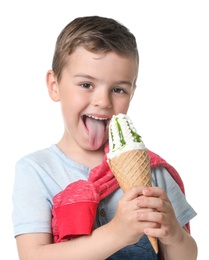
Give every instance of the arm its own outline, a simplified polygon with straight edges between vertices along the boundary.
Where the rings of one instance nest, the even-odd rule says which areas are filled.
[[[52,235],[45,233],[37,233],[20,235],[16,238],[19,257],[20,260],[38,260],[53,260],[57,259],[62,260],[74,260],[79,259],[103,260],[124,246],[123,242],[118,238],[116,233],[112,231],[111,225],[106,225],[94,231],[91,236],[83,236],[66,242],[56,243],[54,244],[52,241]]]
[[[179,259],[190,260],[194,259],[195,260],[197,259],[197,246],[195,241],[189,233],[185,226],[183,229],[182,227],[179,227],[179,229],[177,233],[176,231],[177,238],[176,236],[176,241],[173,241],[173,243],[169,245],[165,245],[161,244],[162,251],[166,260],[168,259],[171,260]]]
[[[136,187],[125,193],[119,202],[114,218],[107,224],[94,230],[90,236],[83,236],[66,242],[54,243],[50,234],[44,233],[38,233],[19,235],[16,239],[20,260],[49,260],[60,259],[58,260],[73,259],[73,260],[80,259],[103,260],[125,246],[137,242],[143,234],[143,229],[149,225],[146,223],[139,223],[137,216],[138,208],[136,202],[137,196],[141,193],[142,187]]]
[[[161,188],[155,187],[150,188],[146,188],[143,192],[143,196],[139,197],[138,201],[138,205],[142,208],[150,208],[155,209],[155,211],[145,212],[139,215],[139,221],[149,221],[153,222],[158,223],[158,228],[147,228],[144,230],[145,234],[152,236],[158,237],[160,243],[160,247],[165,259],[166,260],[197,260],[197,246],[195,241],[188,232],[186,228],[182,228],[176,218],[175,213],[171,204],[165,192]]]

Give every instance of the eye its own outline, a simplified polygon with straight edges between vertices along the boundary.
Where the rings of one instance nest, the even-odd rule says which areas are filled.
[[[114,87],[112,91],[115,93],[117,93],[122,94],[127,92],[123,89],[118,87],[115,88]]]
[[[88,89],[92,89],[94,87],[89,83],[83,83],[80,85],[84,88]]]

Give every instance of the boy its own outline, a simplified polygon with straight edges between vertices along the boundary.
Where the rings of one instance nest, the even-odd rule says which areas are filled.
[[[60,102],[64,123],[64,133],[60,141],[50,147],[25,156],[16,164],[16,176],[14,185],[13,200],[14,209],[13,214],[14,230],[20,259],[41,260],[52,259],[96,259],[159,259],[163,256],[167,260],[191,260],[197,258],[197,245],[187,230],[186,224],[197,214],[187,202],[184,195],[165,167],[156,167],[152,169],[153,187],[149,188],[138,186],[132,188],[123,194],[120,188],[115,187],[100,200],[100,195],[91,180],[97,175],[94,171],[99,164],[102,181],[110,175],[110,181],[115,180],[105,165],[105,149],[108,139],[108,123],[113,115],[121,113],[126,114],[136,87],[139,60],[137,46],[134,35],[124,26],[112,19],[95,16],[76,18],[65,27],[58,37],[51,70],[47,72],[46,79],[49,95],[53,101]],[[88,205],[96,205],[92,213],[94,224],[94,230],[88,233],[86,228],[92,220],[89,215],[81,215],[80,212],[85,212],[84,205],[79,199],[88,200]],[[76,209],[65,216],[54,212],[53,204],[57,194],[64,209],[69,205]],[[157,255],[152,249],[147,238],[144,234],[158,238],[160,251]],[[66,236],[61,236],[61,232],[65,233],[69,225],[77,230]],[[78,226],[71,225],[72,220],[83,217]],[[64,237],[56,244],[56,236]],[[72,188],[66,196],[67,187]],[[74,207],[78,201],[81,208]]]

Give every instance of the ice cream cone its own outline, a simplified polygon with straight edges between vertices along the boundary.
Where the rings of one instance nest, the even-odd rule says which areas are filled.
[[[133,150],[121,153],[119,156],[116,156],[109,160],[109,164],[111,169],[119,183],[121,188],[125,191],[129,188],[135,185],[138,185],[151,186],[151,179],[150,164],[148,155],[146,149],[136,149],[134,150]]]
[[[125,152],[124,152],[108,161],[109,165],[117,180],[120,186],[124,192],[129,188],[135,185],[138,185],[151,186],[151,174],[149,157],[146,149],[136,149]],[[154,237],[147,236],[152,246],[156,253],[157,255],[158,251],[158,246],[157,239]]]
[[[131,120],[127,115],[123,114],[119,114],[113,116],[110,122],[109,127],[109,147],[110,149],[107,155],[109,165],[117,180],[120,186],[124,192],[129,188],[135,185],[151,186],[151,174],[150,163],[148,153],[140,135],[137,132]],[[158,251],[158,247],[157,238],[147,236],[153,248],[157,255]]]

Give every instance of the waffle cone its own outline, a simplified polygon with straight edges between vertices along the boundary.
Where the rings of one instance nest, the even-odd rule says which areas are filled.
[[[134,150],[133,150],[122,153],[118,156],[116,156],[109,160],[109,165],[119,184],[121,188],[124,192],[129,188],[135,185],[151,186],[151,174],[150,163],[148,153],[146,149],[136,149]],[[158,247],[157,238],[148,236],[148,238],[152,246],[156,253],[157,255],[158,251]]]

